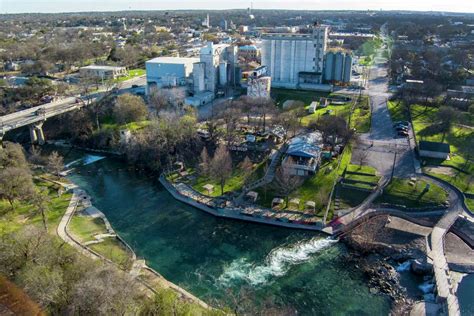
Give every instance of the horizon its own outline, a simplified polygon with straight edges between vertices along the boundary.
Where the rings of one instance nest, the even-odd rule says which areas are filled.
[[[235,10],[244,10],[252,6],[254,10],[281,10],[304,11],[392,11],[417,12],[461,13],[470,14],[474,13],[474,0],[455,0],[447,4],[446,1],[432,1],[428,4],[414,2],[406,0],[396,1],[376,1],[370,0],[363,3],[352,0],[319,1],[303,0],[292,2],[277,0],[243,1],[230,0],[224,3],[213,0],[198,1],[186,0],[171,5],[167,2],[160,4],[165,1],[141,1],[125,0],[105,1],[98,3],[93,0],[84,0],[79,3],[71,3],[67,0],[1,0],[0,14],[57,13],[116,12],[151,11],[181,11],[208,10],[212,11]]]

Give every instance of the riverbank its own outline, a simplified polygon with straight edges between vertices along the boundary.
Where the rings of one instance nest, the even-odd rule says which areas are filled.
[[[229,205],[229,201],[219,200],[204,196],[190,187],[183,183],[174,184],[167,180],[163,173],[159,179],[160,182],[171,195],[177,200],[201,210],[216,217],[231,219],[289,228],[321,232],[327,234],[332,234],[332,228],[323,226],[322,222],[311,219],[301,219],[301,216],[294,214],[287,214],[282,211],[275,211],[270,209],[256,208],[245,208]]]
[[[114,231],[113,227],[102,212],[93,206],[89,195],[74,184],[68,186],[73,192],[69,205],[60,222],[57,229],[59,237],[72,246],[82,254],[94,260],[101,260],[117,267],[133,276],[152,293],[157,293],[157,288],[162,288],[171,289],[177,293],[182,300],[199,305],[202,308],[209,309],[213,308],[206,303],[177,285],[167,280],[155,270],[147,266],[145,260],[138,259],[132,247]],[[107,236],[101,236],[98,238],[116,238],[127,250],[131,256],[131,261],[129,265],[129,269],[119,264],[112,259],[91,248],[91,244],[97,244],[94,242],[82,242],[68,227],[79,206],[82,206],[89,209],[92,214],[89,215],[103,220],[108,232]]]

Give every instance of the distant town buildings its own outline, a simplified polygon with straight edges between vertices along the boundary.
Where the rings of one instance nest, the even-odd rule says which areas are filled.
[[[208,13],[206,17],[203,21],[202,23],[202,27],[203,26],[207,28],[210,28],[210,18]]]
[[[115,79],[119,77],[127,75],[127,71],[125,67],[110,66],[100,65],[88,65],[90,66],[80,67],[80,76],[84,78],[84,77],[100,79],[104,80],[105,79]]]
[[[238,57],[243,59],[248,62],[253,61],[258,61],[258,60],[260,56],[260,50],[254,45],[243,45],[245,46],[240,46],[238,49]]]
[[[328,26],[314,25],[312,34],[296,34],[292,33],[278,34],[266,34],[262,35],[262,49],[261,56],[263,65],[267,66],[268,70],[268,74],[272,77],[272,87],[278,87],[289,88],[328,89],[320,85],[323,81],[324,56],[327,48],[328,32]]]

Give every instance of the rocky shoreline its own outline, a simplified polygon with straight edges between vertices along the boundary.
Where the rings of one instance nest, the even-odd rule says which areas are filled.
[[[344,236],[341,240],[348,248],[348,253],[346,256],[346,260],[364,273],[367,277],[370,290],[374,295],[384,295],[390,298],[392,305],[391,315],[405,315],[409,314],[415,303],[420,300],[419,296],[410,294],[406,287],[401,282],[401,271],[399,272],[396,267],[402,264],[406,264],[404,271],[410,271],[414,277],[418,276],[427,282],[431,282],[433,271],[431,265],[426,262],[426,254],[424,244],[417,242],[412,242],[406,245],[400,246],[395,246],[384,242],[386,236],[382,234],[375,234],[367,238],[363,238],[355,232]],[[385,228],[383,226],[375,227],[378,233]]]

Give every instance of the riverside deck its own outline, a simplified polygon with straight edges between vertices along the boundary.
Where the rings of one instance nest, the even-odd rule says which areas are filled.
[[[232,219],[283,227],[323,232],[327,234],[331,234],[331,229],[323,225],[323,223],[313,216],[309,216],[302,213],[283,211],[277,211],[270,209],[251,207],[239,207],[232,205],[220,205],[214,198],[205,196],[197,192],[187,185],[183,183],[174,184],[168,181],[164,175],[160,175],[159,181],[175,199],[199,209],[207,213],[217,217]]]

